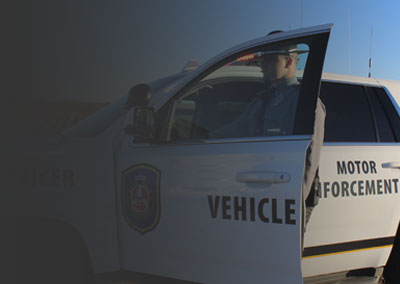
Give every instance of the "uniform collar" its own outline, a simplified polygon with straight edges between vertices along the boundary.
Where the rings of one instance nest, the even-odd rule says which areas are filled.
[[[299,84],[296,76],[293,76],[289,78],[284,78],[276,81],[273,85],[274,89],[276,89],[278,92],[281,89],[285,88],[290,86],[297,85]]]
[[[299,85],[299,83],[296,76],[293,76],[293,77],[281,79],[274,82],[274,84],[267,84],[266,87],[265,92],[269,94],[270,96],[272,95],[273,97],[279,95],[277,94],[285,93],[286,91],[289,87]]]

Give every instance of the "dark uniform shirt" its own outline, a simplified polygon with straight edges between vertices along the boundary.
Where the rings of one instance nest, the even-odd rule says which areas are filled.
[[[232,123],[210,133],[210,138],[244,137],[265,136],[290,135],[293,131],[293,127],[299,92],[299,84],[296,77],[283,80],[275,87],[271,86],[260,92],[256,96],[251,102],[247,110],[236,119]]]
[[[299,92],[299,84],[295,76],[284,81],[276,88],[274,88],[270,94],[266,94],[264,100],[266,100],[266,106],[264,111],[262,131],[261,135],[265,136],[288,135],[292,134]]]

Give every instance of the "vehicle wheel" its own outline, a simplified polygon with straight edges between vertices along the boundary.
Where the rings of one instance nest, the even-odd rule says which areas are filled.
[[[78,233],[60,222],[56,222],[47,220],[28,220],[26,219],[21,222],[8,222],[6,227],[9,234],[8,247],[6,255],[6,259],[2,259],[6,265],[2,269],[6,272],[0,275],[0,283],[38,283],[42,284],[53,283],[62,284],[73,283],[82,284],[93,283],[93,273],[89,257],[83,242]]]

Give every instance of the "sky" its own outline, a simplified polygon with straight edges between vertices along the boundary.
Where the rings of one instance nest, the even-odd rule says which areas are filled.
[[[273,30],[289,30],[329,23],[334,24],[329,43],[324,68],[325,72],[368,76],[368,62],[371,52],[373,61],[372,77],[400,80],[399,58],[396,51],[400,44],[400,16],[400,1],[354,0],[281,0],[277,1],[243,0],[89,0],[16,0],[11,9],[10,38],[13,43],[14,97],[24,96],[101,102],[114,100],[126,94],[135,84],[149,81],[179,72],[189,59],[197,59],[200,64],[221,52],[235,45],[264,35]]]

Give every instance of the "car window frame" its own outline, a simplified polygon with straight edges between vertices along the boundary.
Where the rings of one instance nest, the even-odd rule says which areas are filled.
[[[385,86],[382,86],[378,88],[378,87],[374,90],[378,99],[380,102],[384,110],[391,127],[393,136],[395,137],[396,143],[400,143],[400,127],[395,127],[400,125],[400,116],[399,107],[397,103],[393,98],[392,94],[390,92]],[[383,92],[385,97],[386,97],[385,102],[382,101],[377,91],[379,91]]]
[[[152,141],[153,144],[168,144],[172,145],[176,144],[221,143],[234,143],[248,141],[287,140],[307,139],[312,136],[314,124],[316,104],[320,86],[323,64],[325,58],[326,48],[326,42],[330,35],[326,33],[320,33],[316,34],[302,35],[282,40],[267,42],[242,49],[223,58],[207,68],[205,68],[196,75],[190,78],[190,81],[164,103],[160,110],[166,112],[162,119],[163,123],[162,129],[157,141]],[[169,126],[173,112],[174,102],[185,95],[205,77],[235,59],[245,55],[253,53],[269,46],[277,42],[284,44],[293,43],[293,41],[309,45],[309,53],[299,96],[299,103],[297,107],[295,118],[293,135],[266,137],[268,136],[256,137],[234,138],[219,138],[172,142],[168,140],[168,136]],[[314,77],[320,78],[315,82],[311,79]],[[313,93],[313,97],[308,96],[309,93]],[[312,74],[312,69],[315,74]]]
[[[400,129],[398,134],[396,136],[396,132],[393,128],[393,115],[400,121],[400,116],[397,111],[396,107],[396,103],[391,96],[390,92],[385,86],[367,83],[357,82],[353,82],[337,80],[327,79],[322,79],[320,84],[327,83],[331,83],[338,84],[359,86],[364,88],[364,94],[366,97],[371,115],[373,120],[376,142],[354,141],[324,141],[323,146],[337,146],[360,145],[364,146],[385,145],[399,145],[400,139]],[[380,141],[379,132],[379,128],[376,121],[376,117],[369,96],[369,92],[374,92],[378,99],[378,95],[374,90],[379,90],[385,93],[387,97],[387,104],[390,104],[391,110],[389,110],[390,114],[388,114],[387,105],[385,105],[381,102],[382,107],[384,110],[391,127],[392,127],[392,133],[396,141],[390,142],[384,142]],[[374,89],[369,91],[369,88]]]

